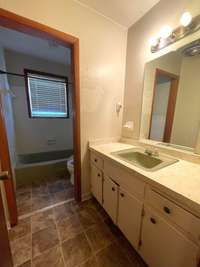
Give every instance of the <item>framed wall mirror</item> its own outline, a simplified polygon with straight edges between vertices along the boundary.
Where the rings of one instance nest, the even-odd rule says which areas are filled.
[[[196,152],[200,141],[200,57],[200,40],[193,42],[175,51],[162,56],[146,64],[145,69],[144,81],[143,102],[142,113],[141,136],[142,139],[148,139],[156,141],[161,144],[171,146],[175,148],[182,149],[189,151]]]

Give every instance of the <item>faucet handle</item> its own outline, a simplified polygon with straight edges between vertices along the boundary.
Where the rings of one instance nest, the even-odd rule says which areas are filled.
[[[153,151],[149,149],[145,149],[145,152],[143,152],[149,156],[152,156],[153,152]]]

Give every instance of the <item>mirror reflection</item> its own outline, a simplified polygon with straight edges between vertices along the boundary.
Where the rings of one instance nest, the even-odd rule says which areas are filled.
[[[184,148],[189,150],[196,147],[200,127],[200,47],[198,42],[196,42],[175,52],[170,53],[163,56],[146,64],[145,71],[143,113],[148,114],[148,124],[149,126],[145,138],[175,145],[179,148]],[[150,104],[149,113],[147,107],[144,106]]]

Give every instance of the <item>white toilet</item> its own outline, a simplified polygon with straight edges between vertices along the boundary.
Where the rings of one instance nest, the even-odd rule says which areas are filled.
[[[70,181],[73,186],[74,184],[74,159],[72,155],[68,160],[67,163],[67,167],[70,174]]]

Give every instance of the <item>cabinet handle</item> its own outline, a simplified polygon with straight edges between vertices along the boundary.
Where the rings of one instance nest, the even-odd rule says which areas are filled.
[[[120,195],[122,198],[125,197],[124,193],[120,193]]]
[[[156,224],[156,220],[154,218],[150,218],[150,220],[152,224]]]
[[[113,187],[112,186],[112,191],[116,192],[115,191],[115,188]]]
[[[95,157],[94,161],[97,162],[97,159]]]
[[[165,213],[170,214],[171,212],[171,211],[168,207],[164,206],[163,209]]]
[[[98,175],[99,178],[101,176],[99,172]]]

